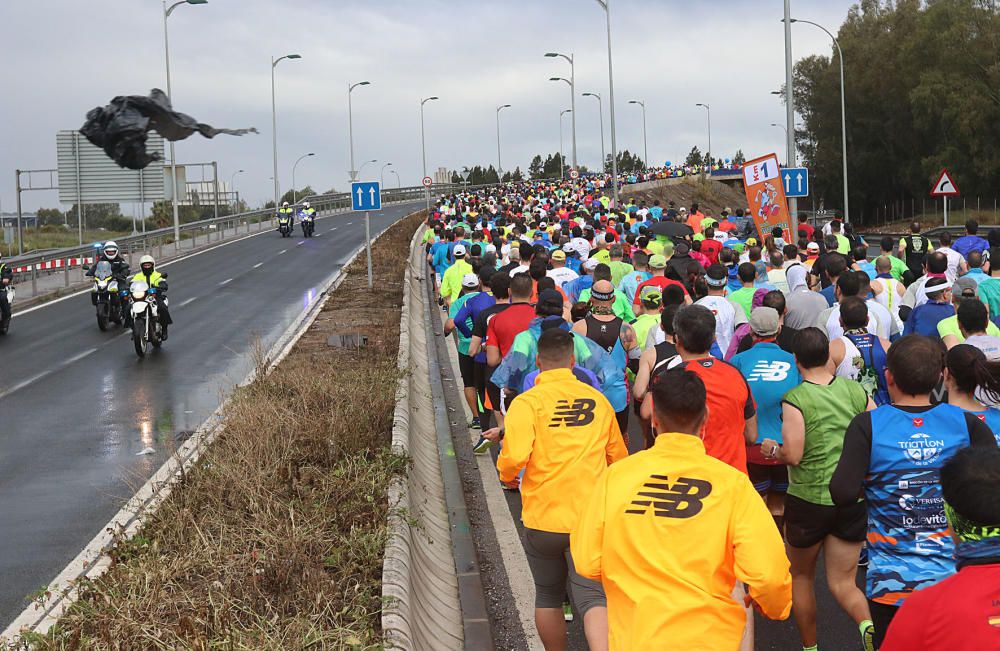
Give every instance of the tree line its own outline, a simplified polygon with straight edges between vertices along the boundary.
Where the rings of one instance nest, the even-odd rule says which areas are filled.
[[[908,209],[912,199],[925,198],[941,169],[947,167],[965,196],[995,196],[1000,182],[1000,11],[996,0],[862,0],[851,9],[837,36],[844,54],[847,117],[848,173],[853,220],[872,219],[875,207],[901,200]],[[840,65],[835,48],[829,56],[811,56],[798,61],[794,71],[794,96],[803,124],[796,132],[799,153],[812,172],[813,193],[830,207],[843,207]]]

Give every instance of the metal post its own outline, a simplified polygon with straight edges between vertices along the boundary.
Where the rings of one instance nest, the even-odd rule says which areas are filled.
[[[601,171],[602,175],[605,171],[606,160],[605,143],[603,117],[603,104],[600,95],[593,93],[583,93],[583,96],[591,96],[598,100],[599,108],[600,131],[601,137]]]
[[[146,230],[146,226],[144,212],[145,206],[144,183],[144,172],[140,171],[139,179],[140,185],[140,203],[139,216],[142,222],[142,232],[145,236]]]
[[[948,227],[948,198],[946,195],[943,199],[943,225]]]
[[[560,142],[559,149],[560,171],[560,180],[564,180],[564,169],[563,142],[562,121],[562,117],[566,111],[562,111],[560,114],[559,125],[559,132]]]
[[[78,214],[78,228],[79,246],[82,246],[83,238],[83,210],[81,180],[79,140],[80,134],[75,132],[74,142],[76,171],[76,190]]]
[[[20,180],[21,171],[16,169],[16,195],[17,217],[18,247],[18,255],[23,255],[23,239],[22,216],[21,191],[22,191]]]
[[[425,131],[424,114],[424,105],[426,102],[439,99],[435,96],[421,99],[420,106],[421,137],[423,178],[427,178],[426,153]],[[424,189],[427,216],[430,212],[430,188],[425,186]],[[498,174],[500,173],[498,168]],[[399,178],[397,173],[397,179]]]
[[[279,204],[278,175],[276,124],[276,102],[275,79],[275,72],[276,62],[273,56],[271,58],[271,80],[272,102],[272,142],[273,164],[273,178],[274,184],[273,188],[274,196],[274,210],[277,211]]]
[[[793,64],[792,53],[790,0],[784,0],[784,22],[786,83],[785,90],[786,113],[787,153],[786,159],[788,167],[795,167],[797,158],[795,148],[795,127],[794,122],[795,108],[793,92]],[[791,222],[795,222],[798,210],[797,199],[791,198],[788,202]]]
[[[218,173],[218,166],[216,161],[212,162],[214,178],[213,184],[214,196],[214,216],[217,220],[219,216],[219,196]]]
[[[614,207],[617,209],[619,205],[616,131],[614,99],[613,66],[611,34],[610,5],[610,0],[596,0],[605,11],[606,15],[608,54],[609,84],[609,96],[611,131],[612,166]]]
[[[174,228],[175,246],[179,252],[180,242],[179,215],[178,203],[177,171],[174,141],[169,141],[169,148],[171,163],[172,205]],[[166,0],[163,0],[164,16],[164,36],[166,71],[167,97],[172,106],[172,95],[169,53],[168,24],[168,18],[174,7],[167,9]],[[82,246],[82,231],[81,229],[80,245]]]
[[[349,133],[350,178],[352,183],[357,180],[354,160],[353,137],[353,129],[352,106],[351,95],[352,87],[348,81],[348,101]]]
[[[642,103],[643,127],[644,151],[644,163],[647,170],[649,169],[648,158],[647,128],[646,119],[646,109],[644,103]]]
[[[506,104],[497,107],[496,112],[497,145],[497,150],[498,160],[497,171],[498,175],[502,175],[501,154],[500,122],[500,113],[504,108],[508,108],[512,105]]]
[[[365,212],[365,228],[366,250],[367,261],[368,285],[370,291],[373,287],[373,275],[372,264],[371,241],[370,218],[369,210]]]

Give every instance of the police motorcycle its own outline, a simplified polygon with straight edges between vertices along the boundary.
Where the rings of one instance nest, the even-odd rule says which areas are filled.
[[[129,298],[131,318],[132,336],[135,352],[139,358],[145,357],[151,344],[154,348],[159,348],[163,341],[163,332],[159,317],[156,294],[165,292],[167,288],[167,283],[161,281],[159,287],[150,287],[144,280],[132,279],[129,290]],[[168,298],[162,297],[163,303],[167,305]],[[168,275],[164,273],[160,276],[165,279]]]
[[[294,223],[293,225],[294,212],[289,206],[288,202],[284,202],[281,209],[279,209],[277,216],[278,226],[278,230],[282,237],[291,237],[293,231]]]
[[[308,238],[313,236],[315,228],[315,210],[311,209],[310,204],[304,201],[303,208],[299,213],[299,217],[304,237]]]
[[[0,287],[0,292],[4,292],[8,308],[8,316],[0,316],[0,335],[5,335],[8,333],[11,320],[10,312],[11,312],[15,296],[15,290],[12,284],[7,284]]]
[[[96,309],[96,317],[100,331],[106,331],[110,322],[120,325],[123,323],[123,303],[119,294],[119,282],[114,277],[111,263],[102,259],[94,268],[94,284],[91,291],[91,300]],[[86,271],[91,267],[85,266]]]

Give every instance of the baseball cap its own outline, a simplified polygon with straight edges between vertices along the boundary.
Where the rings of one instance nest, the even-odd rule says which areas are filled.
[[[963,297],[974,298],[977,296],[978,288],[978,284],[974,279],[967,277],[961,277],[956,280],[953,285],[955,293],[959,294]]]
[[[753,309],[749,319],[750,328],[753,333],[759,336],[771,336],[777,333],[779,329],[779,316],[777,311],[773,308],[762,306]]]
[[[640,293],[640,299],[642,303],[648,307],[654,308],[660,306],[662,302],[662,294],[659,288],[654,286],[645,286]]]
[[[685,207],[681,207],[678,211],[680,213],[686,213],[688,212],[686,208]]]
[[[717,288],[720,287],[725,287],[728,283],[728,273],[725,267],[720,264],[712,264],[707,270],[705,278],[708,286]]]
[[[584,261],[582,265],[583,269],[589,271],[593,271],[598,266],[599,262],[598,260],[591,258],[587,259],[589,260]]]
[[[553,251],[550,257],[553,260],[562,261],[566,261],[566,254],[562,249],[558,249]]]
[[[454,247],[453,253],[457,257],[466,255],[466,250],[464,245],[459,244]]]
[[[682,255],[689,253],[690,249],[689,245],[683,241],[676,244],[674,248],[675,252]]]
[[[563,299],[561,294],[557,291],[553,289],[545,289],[540,292],[538,296],[538,305],[541,306],[559,309],[563,309]]]
[[[806,248],[807,252],[819,252],[820,248],[818,243],[816,242],[809,242]]]
[[[649,267],[656,269],[661,269],[666,267],[667,261],[665,256],[657,254],[655,254],[649,258]]]
[[[468,273],[463,276],[462,281],[462,287],[469,288],[474,288],[479,286],[479,280],[476,274],[472,273]]]

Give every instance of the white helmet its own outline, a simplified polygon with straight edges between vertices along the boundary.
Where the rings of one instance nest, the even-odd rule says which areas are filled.
[[[288,207],[289,205],[290,204],[286,201],[281,205],[284,207]]]
[[[309,209],[310,207],[310,203],[307,201],[303,203],[303,207],[306,209]]]
[[[145,264],[153,265],[155,269],[155,263],[154,258],[150,255],[143,255],[140,259],[139,263],[140,265],[140,270]]]
[[[105,256],[111,259],[118,257],[119,251],[119,247],[115,241],[107,241],[103,246],[103,252]]]

